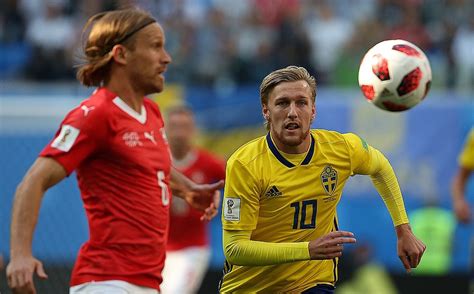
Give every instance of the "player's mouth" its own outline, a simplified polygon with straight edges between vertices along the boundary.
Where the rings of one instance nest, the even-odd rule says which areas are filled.
[[[158,70],[158,72],[157,72],[159,76],[164,77],[164,73],[165,73],[167,69],[165,68]]]
[[[291,122],[286,124],[285,123],[284,128],[289,131],[293,131],[299,129],[300,127],[298,123],[294,122]]]

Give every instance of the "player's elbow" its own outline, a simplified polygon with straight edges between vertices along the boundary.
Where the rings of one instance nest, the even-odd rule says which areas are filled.
[[[234,242],[230,242],[232,243],[224,244],[224,253],[226,260],[227,261],[232,264],[237,265],[242,265],[240,264],[239,263],[238,246],[239,245]]]
[[[224,244],[224,253],[226,260],[227,261],[232,264],[241,266],[250,265],[246,260],[244,255],[242,253],[243,251],[241,242],[235,241],[237,242],[233,242],[226,244]]]

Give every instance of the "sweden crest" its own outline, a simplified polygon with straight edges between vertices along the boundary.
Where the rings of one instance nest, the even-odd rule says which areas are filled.
[[[328,195],[332,195],[336,189],[337,185],[337,181],[338,175],[337,177],[337,172],[332,166],[328,165],[329,166],[324,167],[323,171],[321,174],[321,181],[323,186],[325,190]]]

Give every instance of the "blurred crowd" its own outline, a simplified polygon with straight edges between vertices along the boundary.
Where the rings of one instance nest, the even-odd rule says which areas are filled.
[[[313,72],[321,85],[342,86],[356,86],[358,66],[366,50],[381,40],[399,38],[413,42],[427,53],[436,76],[435,85],[444,88],[472,89],[474,82],[474,60],[472,52],[474,45],[474,0],[248,0],[76,0],[75,0],[5,0],[0,2],[0,78],[40,81],[47,80],[73,80],[75,75],[73,65],[78,63],[81,33],[80,29],[89,16],[101,11],[134,5],[150,11],[164,27],[167,35],[167,48],[174,60],[167,73],[168,81],[196,85],[212,86],[257,83],[271,70],[291,64],[305,66]]]

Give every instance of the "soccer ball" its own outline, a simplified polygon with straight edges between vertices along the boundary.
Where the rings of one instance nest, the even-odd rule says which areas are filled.
[[[360,65],[358,78],[359,84],[363,94],[367,100],[382,109],[393,112],[406,110],[412,108],[425,98],[430,88],[432,76],[431,69],[429,61],[423,51],[413,44],[404,40],[386,40],[377,44],[368,51],[364,57]]]

